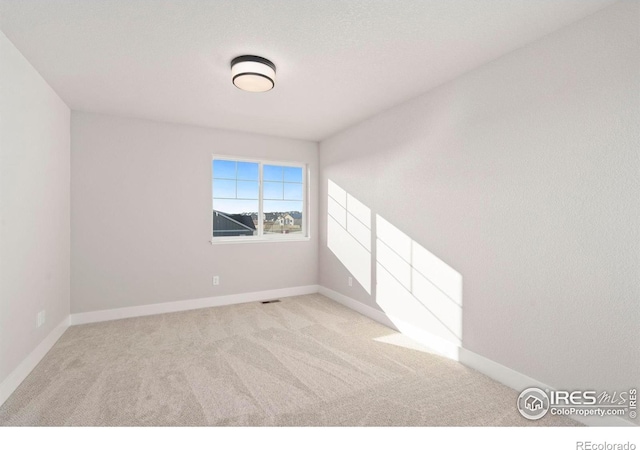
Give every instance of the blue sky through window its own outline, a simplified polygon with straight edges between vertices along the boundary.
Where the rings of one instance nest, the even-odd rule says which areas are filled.
[[[283,181],[283,166],[263,165],[263,181]]]
[[[236,161],[217,160],[213,160],[213,178],[236,179]]]
[[[302,200],[303,194],[302,184],[295,183],[284,183],[284,200]]]
[[[289,182],[302,183],[302,169],[298,167],[284,167],[284,181]]]
[[[259,181],[259,167],[258,163],[238,162],[237,165],[237,178],[240,180],[246,180]]]
[[[233,214],[242,213],[258,213],[259,185],[259,163],[216,159],[212,161],[213,177],[212,184],[213,208],[219,211]],[[303,169],[299,167],[294,167],[263,164],[263,213],[269,213],[290,212],[294,211],[303,212]]]

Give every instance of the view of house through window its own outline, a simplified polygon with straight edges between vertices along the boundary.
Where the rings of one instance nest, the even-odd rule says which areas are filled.
[[[304,215],[305,207],[305,182],[304,165],[296,165],[256,161],[240,161],[214,158],[212,163],[213,223],[213,239],[218,239],[257,236],[284,238],[306,235]]]

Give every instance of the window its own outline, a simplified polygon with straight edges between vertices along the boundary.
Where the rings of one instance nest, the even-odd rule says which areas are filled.
[[[306,169],[305,164],[281,163],[262,161],[236,160],[214,157],[212,163],[213,224],[212,231],[213,242],[218,241],[257,240],[278,240],[302,238],[307,236],[306,197]]]

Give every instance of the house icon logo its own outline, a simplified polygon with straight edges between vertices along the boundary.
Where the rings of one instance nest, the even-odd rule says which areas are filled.
[[[521,392],[518,398],[517,407],[522,416],[530,420],[537,420],[543,417],[548,412],[550,403],[549,398],[545,392],[538,388],[528,388]]]
[[[529,395],[525,401],[525,406],[531,411],[536,411],[543,408],[543,404],[542,400],[532,395]]]

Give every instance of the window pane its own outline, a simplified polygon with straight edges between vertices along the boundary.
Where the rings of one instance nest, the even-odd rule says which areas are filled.
[[[283,183],[265,182],[263,184],[263,199],[282,200],[283,198]]]
[[[219,178],[236,179],[236,161],[219,160],[213,160],[213,178]]]
[[[237,181],[237,197],[244,199],[253,199],[257,200],[259,192],[258,187],[258,181]]]
[[[240,180],[245,180],[258,181],[259,177],[258,176],[258,170],[259,166],[258,163],[242,162],[237,162],[237,178]]]
[[[258,200],[246,200],[242,199],[238,200],[234,199],[213,199],[213,208],[214,210],[229,214],[257,214],[258,210]]]
[[[302,184],[294,183],[284,183],[284,200],[302,200],[303,191]]]
[[[281,166],[263,165],[263,181],[283,181],[283,167]]]
[[[284,181],[287,182],[293,182],[302,183],[302,168],[298,167],[284,167]]]
[[[214,198],[236,198],[236,184],[235,180],[227,180],[213,179],[213,194]]]
[[[264,234],[302,234],[302,221],[303,201],[284,201],[264,200]]]
[[[244,236],[253,236],[257,234],[257,201],[235,200],[214,200],[213,217],[213,237]]]

